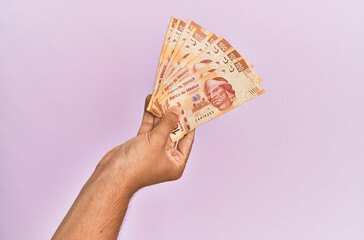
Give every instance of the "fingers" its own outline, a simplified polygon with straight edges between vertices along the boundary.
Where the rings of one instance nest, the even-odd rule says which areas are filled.
[[[177,142],[171,142],[173,141],[169,138],[167,141],[167,147],[174,148],[175,148]],[[157,117],[155,117],[154,122],[153,130],[157,125],[158,125],[161,120],[161,118]]]
[[[190,132],[178,142],[177,146],[177,150],[183,154],[184,160],[186,164],[188,158],[194,141],[195,133],[195,128],[194,130]]]
[[[167,141],[167,147],[169,144],[170,147],[175,148],[175,147],[177,143],[177,141],[173,142],[172,143],[172,139],[170,137]]]
[[[172,131],[175,129],[179,120],[179,116],[181,115],[181,111],[183,111],[178,107],[172,107],[162,118],[158,124],[154,129],[153,132],[158,135],[160,135],[165,139],[167,140]]]
[[[166,142],[166,147],[167,149],[174,148],[175,148],[177,142],[172,142],[172,139],[170,138],[168,138]]]
[[[153,129],[158,125],[161,119],[160,117],[155,117],[153,127]]]
[[[144,112],[141,125],[137,135],[144,134],[142,133],[150,132],[153,128],[154,122],[154,118],[153,114],[152,114],[146,110],[148,105],[151,98],[151,94],[149,94],[146,98],[145,102],[144,111]]]

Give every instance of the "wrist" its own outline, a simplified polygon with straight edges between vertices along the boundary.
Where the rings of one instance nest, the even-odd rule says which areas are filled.
[[[132,196],[138,189],[133,182],[132,176],[130,173],[125,156],[118,156],[118,158],[111,157],[105,161],[101,160],[99,164],[96,168],[89,181],[94,184],[98,185],[102,185],[107,188],[112,188],[114,191],[119,192],[124,196],[131,198]]]

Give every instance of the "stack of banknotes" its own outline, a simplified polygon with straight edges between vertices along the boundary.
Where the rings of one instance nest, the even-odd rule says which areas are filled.
[[[253,71],[253,65],[246,60],[224,37],[218,36],[202,27],[190,19],[187,22],[171,17],[164,41],[158,65],[152,96],[146,109],[156,116],[161,117],[173,106],[178,106],[182,108],[182,115],[178,124],[171,134],[171,138],[173,142],[178,140],[198,126],[223,114],[230,110],[265,92],[260,83],[262,79]]]

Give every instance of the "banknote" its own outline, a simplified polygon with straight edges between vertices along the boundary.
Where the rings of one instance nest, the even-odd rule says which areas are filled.
[[[194,48],[196,44],[192,45],[190,44],[190,40],[192,36],[197,36],[195,33],[196,31],[201,32],[208,34],[209,32],[193,21],[189,19],[186,23],[172,52],[171,56],[168,61],[167,66],[163,65],[162,64],[162,69],[164,68],[166,69],[160,77],[158,81],[157,79],[155,82],[154,88],[154,92],[158,91],[159,86],[163,83],[167,76],[170,75],[171,71],[173,71],[173,67],[170,68],[171,64],[175,62],[178,62],[180,58],[184,57],[180,55],[180,50],[184,51],[184,49],[189,48],[194,51],[193,46]],[[150,105],[150,109],[154,110],[154,113],[158,112],[158,108],[155,107],[159,106],[154,104],[154,97],[151,101]],[[154,107],[153,109],[153,105],[155,105]]]
[[[242,57],[238,57],[240,58],[235,59],[227,64],[224,65],[216,69],[212,69],[206,72],[201,73],[202,71],[197,72],[180,82],[177,86],[173,86],[170,91],[165,97],[160,99],[161,102],[165,102],[166,104],[170,105],[169,101],[174,100],[178,100],[178,98],[182,96],[184,92],[188,92],[196,88],[199,84],[199,79],[207,75],[212,77],[215,73],[221,75],[226,72],[234,72],[234,65],[236,68],[236,63],[238,62],[242,63],[246,63],[246,60]],[[250,66],[246,64],[243,72],[246,78],[253,82],[259,82],[259,76],[255,76],[252,74]],[[169,108],[166,106],[166,110]],[[209,69],[204,69],[207,70]]]
[[[187,57],[191,54],[196,56],[202,52],[206,47],[207,45],[205,44],[207,40],[211,37],[212,37],[213,33],[211,33],[207,30],[203,28],[196,23],[192,21],[190,25],[194,26],[194,30],[193,31],[191,30],[190,34],[187,34],[185,39],[183,43],[179,46],[175,48],[174,55],[171,59],[168,64],[167,69],[165,76],[165,78],[168,78],[174,71],[176,66],[180,65],[181,61]]]
[[[180,83],[184,84],[187,82],[192,82],[191,77],[195,82],[197,78],[196,74],[201,76],[205,75],[209,72],[222,66],[237,58],[242,57],[224,38],[220,37],[207,51],[203,52],[200,56],[189,63],[190,65],[198,63],[201,68],[199,69],[198,64],[193,70],[198,72],[193,72],[185,78],[178,75],[171,81],[163,85],[157,94],[156,104],[158,104],[160,110],[162,115],[165,113],[165,106],[164,106],[158,102],[162,101],[163,103],[163,98],[168,97],[171,88],[175,89],[181,87]],[[261,78],[257,75],[253,69],[253,65],[251,64],[244,58],[245,61],[247,62],[250,69],[250,76],[261,82]],[[221,49],[220,54],[216,54],[216,45]],[[202,64],[198,62],[207,63],[206,65]],[[225,51],[226,47],[228,50]]]
[[[182,110],[181,118],[171,135],[172,141],[177,141],[198,126],[219,116],[266,92],[261,85],[262,80],[253,69],[253,65],[229,43],[227,39],[218,36],[190,19],[185,22],[180,19],[171,17],[166,33],[154,81],[152,97],[146,109],[156,116],[161,117],[173,106],[180,106]]]
[[[226,64],[229,60],[228,53],[234,50],[231,46],[223,37],[219,37],[216,41],[211,44],[208,48],[184,66],[180,66],[176,73],[165,81],[164,84],[161,84],[157,93],[156,92],[157,99],[163,96],[168,90],[170,86],[178,82],[183,80],[189,76],[203,68],[207,65],[211,66],[212,68],[216,68],[223,64]]]
[[[217,60],[206,65],[202,68],[195,72],[191,75],[186,78],[173,83],[169,85],[164,88],[166,90],[164,94],[164,95],[158,97],[158,100],[161,104],[164,113],[167,109],[168,111],[167,106],[163,106],[163,103],[164,103],[166,98],[170,98],[175,97],[173,93],[185,87],[188,87],[189,85],[193,85],[198,79],[218,69],[226,67],[225,65],[230,63],[236,59],[242,58],[243,59],[247,62],[233,47],[232,49],[228,51],[226,55],[227,58],[223,57],[223,61],[219,62],[219,60]],[[255,71],[253,73],[249,75],[257,81],[259,81],[259,76],[255,74],[254,76]],[[251,68],[253,66],[248,63],[248,67]]]
[[[184,113],[182,117],[183,131],[182,129],[178,129],[171,135],[172,141],[177,141],[190,131],[202,124],[217,117],[258,96],[265,92],[265,91],[258,81],[248,77],[251,73],[250,68],[244,59],[240,58],[222,68],[220,68],[209,74],[201,78],[191,86],[191,85],[185,87],[174,93],[174,97],[167,99],[165,105],[168,106],[173,106],[177,105],[181,107]]]
[[[176,44],[185,26],[185,22],[184,22],[180,19],[178,19],[174,27],[167,45],[166,45],[164,53],[161,61],[160,64],[159,71],[158,69],[157,74],[155,82],[156,90],[153,90],[153,92],[151,100],[147,108],[147,110],[151,110],[151,103],[152,103],[155,96],[155,92],[157,91],[161,81],[162,80],[168,63]]]
[[[164,79],[167,75],[168,77],[168,70],[171,64],[174,60],[181,48],[181,47],[185,46],[184,45],[187,38],[188,40],[189,36],[193,35],[196,30],[201,28],[198,24],[194,22],[190,19],[188,19],[175,46],[171,56],[168,62],[166,67],[166,71],[164,75]]]
[[[170,20],[166,33],[162,48],[159,60],[157,67],[156,75],[155,77],[153,89],[153,93],[157,91],[159,85],[157,77],[158,75],[161,64],[165,51],[166,48],[170,40],[171,35],[173,31],[176,26],[177,21],[178,20],[173,17],[171,17]]]
[[[171,86],[169,91],[163,97],[159,98],[160,107],[164,113],[168,111],[170,105],[168,101],[180,96],[181,91],[187,92],[191,90],[196,87],[196,83],[198,79],[211,73],[217,70],[220,71],[226,71],[223,69],[228,69],[233,62],[230,62],[238,59],[243,59],[247,64],[246,68],[244,72],[248,78],[252,81],[256,81],[260,82],[260,77],[252,70],[252,66],[235,50],[228,54],[228,56],[231,61],[224,65],[220,66],[216,69],[213,69],[210,64],[206,65],[206,66],[180,82]]]
[[[175,29],[172,33],[171,39],[167,45],[168,47],[162,58],[160,66],[157,72],[158,77],[156,78],[154,88],[154,92],[157,92],[160,86],[165,78],[167,70],[172,60],[175,58],[176,54],[184,43],[187,37],[193,33],[199,26],[192,21],[193,20],[188,19],[188,20],[185,24],[183,21],[177,22],[177,25]],[[155,105],[153,108],[154,97],[153,96],[147,109],[149,109],[155,113],[158,113],[158,109]],[[155,96],[156,94],[151,95]]]
[[[187,37],[185,43],[180,50],[176,55],[173,61],[170,61],[170,65],[169,72],[164,75],[164,80],[160,81],[157,91],[153,94],[158,98],[159,94],[163,94],[164,91],[161,93],[159,91],[161,87],[159,86],[163,86],[168,79],[167,75],[171,75],[176,66],[179,67],[178,70],[186,64],[182,65],[181,61],[188,59],[192,59],[200,53],[207,47],[211,44],[215,37],[213,33],[210,33],[206,36],[201,29],[194,29],[191,35]],[[158,101],[154,98],[151,105],[159,109]],[[159,115],[163,114],[160,111]],[[196,40],[197,37],[200,40]],[[180,65],[177,65],[179,61]]]
[[[182,59],[179,60],[179,65],[177,66],[173,69],[171,70],[176,70],[176,72],[178,72],[191,61],[204,51],[204,49],[209,48],[218,38],[215,34],[211,33],[210,33],[205,40],[202,41],[203,46],[200,46],[200,42],[196,42],[196,47],[190,47],[190,52],[183,56],[182,55]],[[153,97],[153,101],[150,104],[151,108],[155,108],[158,113],[158,114],[155,115],[161,116],[162,115],[158,101],[156,101]],[[162,93],[158,93],[158,91],[155,91],[154,94],[156,97]],[[195,40],[191,39],[190,41],[192,41],[192,46],[195,45],[193,42]],[[161,83],[160,81],[158,85],[158,90],[159,90]],[[193,37],[198,37],[198,35],[193,35]],[[188,45],[186,45],[185,48],[188,49]],[[188,50],[184,50],[185,53]],[[164,85],[165,81],[163,81]]]

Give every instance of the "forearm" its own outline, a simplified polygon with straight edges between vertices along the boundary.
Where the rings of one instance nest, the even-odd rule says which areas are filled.
[[[116,239],[121,225],[127,210],[128,204],[133,194],[139,189],[143,187],[168,181],[176,180],[182,176],[192,145],[194,137],[194,131],[190,132],[176,144],[171,141],[170,135],[177,125],[182,110],[177,107],[172,107],[170,111],[165,114],[161,120],[156,119],[153,115],[145,110],[142,124],[137,136],[109,151],[103,158],[98,165],[95,171],[85,185],[69,211],[54,235],[52,239],[56,240],[61,239],[73,240],[74,239]]]
[[[123,170],[119,167],[109,166],[112,164],[107,164],[107,166],[102,166],[98,167],[82,189],[74,203],[59,227],[54,235],[52,239],[116,239],[126,212],[129,202],[133,192],[128,185],[128,179]]]

